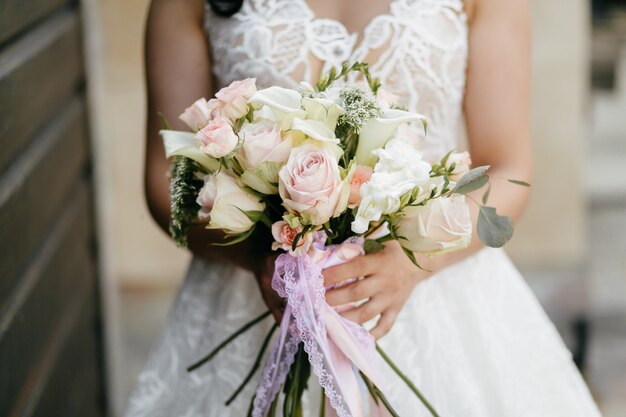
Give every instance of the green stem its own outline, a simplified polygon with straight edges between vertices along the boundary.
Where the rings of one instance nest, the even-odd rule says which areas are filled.
[[[247,375],[244,380],[237,389],[226,402],[225,405],[228,406],[232,403],[253,377],[259,367],[264,354],[268,346],[272,336],[278,326],[277,324],[274,324],[264,340],[260,350],[253,365],[251,369]]]
[[[325,417],[326,413],[325,412],[325,407],[326,403],[325,398],[325,394],[324,389],[320,387],[321,394],[320,407],[320,413],[319,417]]]
[[[428,401],[424,396],[418,389],[410,380],[397,366],[387,355],[377,343],[376,348],[381,356],[385,361],[392,369],[403,381],[419,399],[423,404],[429,411],[433,417],[439,417],[438,413],[437,413],[432,405]]]
[[[252,417],[253,410],[255,398],[256,398],[256,392],[252,397],[250,401],[249,408],[248,407],[247,417]]]
[[[249,329],[269,316],[270,316],[271,312],[269,310],[256,318],[251,321],[247,323],[234,333],[226,339],[215,348],[206,356],[197,362],[187,368],[187,372],[192,372],[206,363],[213,359],[216,354],[222,349],[234,340],[239,336],[244,333]]]
[[[278,404],[278,400],[279,396],[277,395],[272,403],[268,412],[267,417],[275,417]]]
[[[376,402],[380,401],[393,417],[399,417],[398,413],[395,411],[385,396],[367,377],[362,371],[360,373],[370,393]]]

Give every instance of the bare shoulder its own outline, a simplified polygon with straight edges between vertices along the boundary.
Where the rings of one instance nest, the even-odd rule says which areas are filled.
[[[474,23],[478,20],[490,19],[495,17],[503,20],[507,20],[507,16],[514,20],[527,21],[529,16],[529,9],[528,0],[464,0],[464,7],[470,24]]]
[[[151,17],[162,18],[168,18],[180,22],[180,19],[192,20],[197,21],[202,21],[204,14],[204,0],[150,0],[150,13]]]
[[[470,22],[473,22],[476,10],[477,2],[479,0],[463,0],[465,12]]]

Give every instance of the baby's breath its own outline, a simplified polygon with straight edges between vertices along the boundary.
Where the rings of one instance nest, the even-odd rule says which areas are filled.
[[[374,96],[371,91],[362,89],[355,87],[347,87],[341,90],[340,95],[345,113],[340,116],[338,120],[338,128],[346,131],[351,130],[359,134],[361,128],[370,120],[380,116],[382,112],[376,101]]]

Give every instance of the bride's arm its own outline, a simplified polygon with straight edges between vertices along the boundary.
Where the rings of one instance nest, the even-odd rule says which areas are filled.
[[[488,205],[496,207],[499,213],[518,219],[527,204],[530,192],[527,188],[514,185],[497,177],[530,181],[531,165],[529,114],[530,21],[527,0],[467,0],[471,20],[467,88],[464,105],[470,150],[474,166],[491,165],[492,189]],[[366,276],[364,280],[327,293],[327,300],[332,306],[369,298],[367,303],[345,314],[349,318],[362,323],[382,314],[377,326],[371,333],[376,337],[381,337],[389,331],[415,285],[440,270],[474,253],[484,246],[476,237],[467,249],[454,253],[433,258],[423,257],[420,262],[429,272],[415,268],[403,254],[398,242],[389,242],[384,250],[324,271],[327,285],[356,276]],[[478,209],[471,204],[474,225],[478,215]],[[477,192],[473,198],[480,202],[482,194]]]
[[[507,182],[504,178],[531,182],[532,170],[529,115],[530,47],[531,39],[528,0],[474,0],[470,10],[470,37],[467,86],[464,105],[469,149],[474,167],[490,165],[491,189],[488,204],[497,208],[499,214],[510,216],[515,221],[522,215],[530,196],[530,189]],[[466,257],[484,246],[475,233],[472,243],[468,249],[439,258],[432,259],[432,267],[437,270]],[[478,210],[475,204],[470,204],[475,225],[478,215]],[[477,201],[481,201],[483,190],[471,195]]]
[[[188,128],[177,118],[182,111],[197,99],[203,96],[208,97],[213,93],[207,40],[203,28],[204,6],[203,0],[152,0],[146,27],[145,52],[145,63],[148,105],[146,157],[144,177],[146,199],[151,214],[160,227],[167,233],[170,214],[169,183],[168,174],[170,163],[165,157],[162,141],[158,132],[163,126],[158,112],[162,112],[174,129],[183,130]],[[228,258],[232,261],[249,268],[249,257],[243,255],[249,252],[246,247],[221,247],[209,245],[212,241],[221,241],[222,235],[198,225],[189,232],[189,248],[197,255],[207,258]]]

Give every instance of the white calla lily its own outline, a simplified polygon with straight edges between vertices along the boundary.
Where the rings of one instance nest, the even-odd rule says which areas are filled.
[[[294,118],[291,125],[291,130],[301,132],[310,138],[322,142],[340,143],[339,139],[335,136],[334,130],[330,129],[326,124],[318,120],[305,120],[298,118]]]
[[[273,86],[268,88],[260,90],[253,94],[247,103],[266,105],[281,112],[286,113],[301,111],[301,106],[302,96],[297,91],[277,86]]]
[[[317,120],[324,123],[330,129],[334,131],[335,127],[336,127],[339,116],[345,113],[345,110],[334,101],[327,98],[303,98],[302,105],[306,113],[306,118],[309,119]]]
[[[377,161],[377,157],[371,152],[384,147],[399,126],[404,123],[421,121],[425,126],[426,122],[425,117],[419,114],[397,109],[386,108],[388,109],[383,109],[383,113],[380,117],[370,120],[361,130],[359,137],[359,141],[355,156],[357,164],[373,167]]]
[[[169,158],[173,156],[183,156],[194,160],[210,172],[214,172],[218,170],[220,166],[219,161],[210,157],[200,150],[197,145],[197,140],[194,133],[170,130],[161,130],[160,134],[163,139],[166,157]]]

